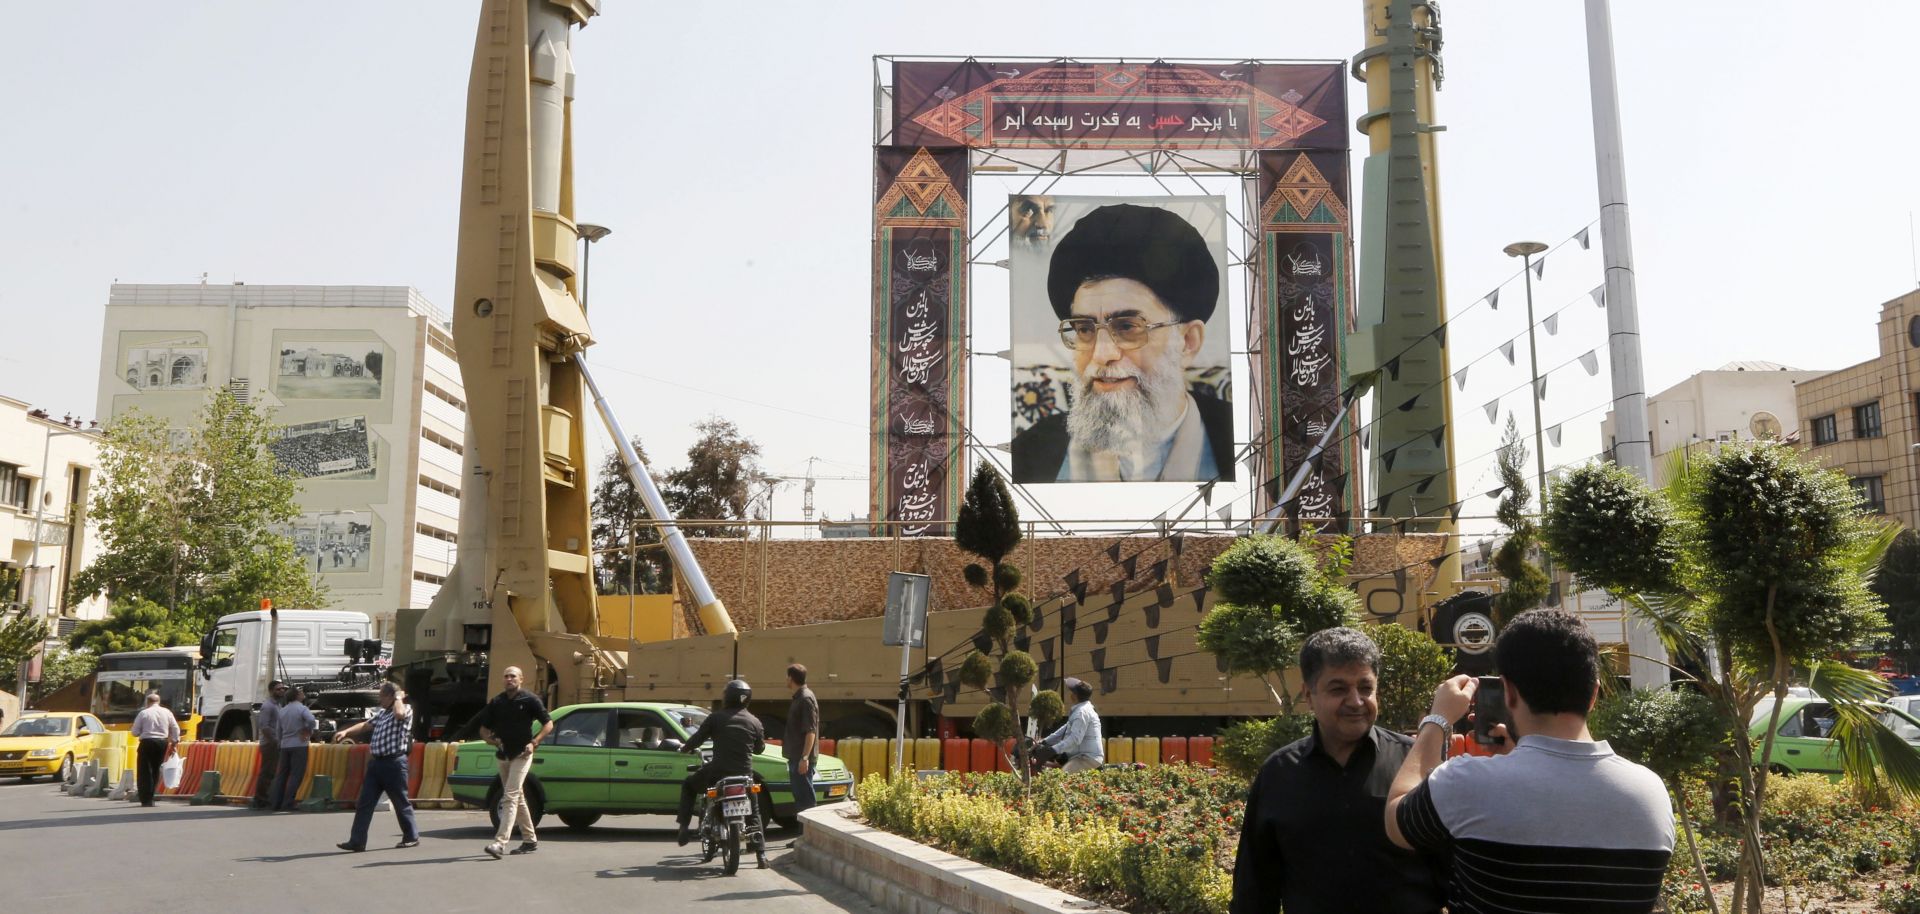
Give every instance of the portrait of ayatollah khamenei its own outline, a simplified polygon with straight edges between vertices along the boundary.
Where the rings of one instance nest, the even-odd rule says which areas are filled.
[[[1230,383],[1225,199],[1220,197],[1122,197],[1014,195],[1009,202],[1013,418],[1012,473],[1015,483],[1232,481],[1235,471]]]

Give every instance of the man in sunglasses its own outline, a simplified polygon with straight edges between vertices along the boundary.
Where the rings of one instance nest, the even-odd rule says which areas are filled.
[[[1075,358],[1072,409],[1041,420],[1013,439],[1013,476],[1016,483],[1233,480],[1232,409],[1226,401],[1188,389],[1185,373],[1203,347],[1207,321],[1215,309],[1220,290],[1219,269],[1201,234],[1183,218],[1164,209],[1126,204],[1103,206],[1082,217],[1054,248],[1047,280],[1048,299],[1060,319],[1059,336]]]

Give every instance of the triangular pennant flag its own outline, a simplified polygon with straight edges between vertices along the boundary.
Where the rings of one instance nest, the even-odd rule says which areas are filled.
[[[1558,325],[1558,312],[1547,316],[1542,322],[1543,327],[1549,335],[1557,335]]]
[[[1446,346],[1447,325],[1443,324],[1430,333],[1435,340],[1442,347]]]
[[[1222,674],[1228,674],[1231,669],[1225,655],[1216,655],[1215,659],[1217,671]]]
[[[1117,542],[1109,546],[1105,551],[1110,560],[1117,563],[1120,559],[1121,544]]]
[[[1369,447],[1370,441],[1370,427],[1361,429],[1360,434],[1360,444],[1363,449]]]
[[[1394,568],[1392,573],[1395,583],[1396,589],[1403,593],[1406,591],[1408,578],[1407,569],[1403,567]]]
[[[1597,350],[1590,350],[1579,357],[1579,362],[1590,377],[1597,375],[1598,369]]]
[[[1497,310],[1499,306],[1499,290],[1497,287],[1487,295],[1486,299],[1492,310]]]
[[[1137,568],[1138,554],[1128,556],[1121,562],[1121,566],[1127,578],[1130,579],[1135,576]]]
[[[1394,448],[1381,453],[1381,460],[1386,471],[1391,472],[1393,468],[1399,447]]]
[[[972,637],[971,642],[974,648],[981,653],[985,654],[990,652],[993,646],[991,638],[982,631]]]
[[[949,702],[957,699],[961,686],[957,681],[948,684],[945,691],[944,700]]]
[[[1111,622],[1095,622],[1092,626],[1096,641],[1096,644],[1104,644],[1109,632],[1111,626]]]
[[[1160,559],[1155,562],[1153,566],[1149,569],[1149,579],[1156,581],[1165,581],[1167,576],[1168,564],[1167,559]]]
[[[1416,395],[1399,405],[1398,409],[1403,412],[1411,411],[1416,405],[1420,398],[1420,394]]]
[[[1583,228],[1575,234],[1575,239],[1583,250],[1590,249],[1590,228]]]
[[[1116,602],[1108,605],[1107,609],[1108,613],[1107,622],[1110,624],[1117,621],[1123,609],[1123,604]]]
[[[1497,421],[1500,400],[1496,399],[1487,403],[1483,408],[1487,415],[1489,423]]]
[[[1039,632],[1043,630],[1045,626],[1045,613],[1035,606],[1031,614],[1031,620],[1028,626],[1029,630],[1035,632]]]
[[[1072,587],[1072,592],[1076,604],[1081,605],[1085,604],[1089,588],[1087,582],[1076,582]]]
[[[1147,626],[1151,630],[1158,629],[1160,625],[1160,607],[1157,603],[1147,605],[1142,607]]]
[[[1210,506],[1211,502],[1211,494],[1216,483],[1215,481],[1208,481],[1200,486],[1199,493],[1203,503]]]
[[[1168,583],[1162,583],[1156,589],[1156,606],[1162,608],[1167,608],[1172,606],[1174,599],[1174,591],[1172,585]]]
[[[1499,352],[1506,360],[1511,365],[1515,363],[1515,354],[1516,350],[1514,341],[1510,340],[1499,346]]]
[[[1051,662],[1055,654],[1055,639],[1046,639],[1040,643],[1043,660]]]
[[[1092,668],[1097,671],[1102,671],[1106,669],[1105,660],[1106,648],[1097,648],[1090,651],[1090,656]]]
[[[1201,587],[1191,592],[1194,602],[1194,612],[1199,613],[1203,611],[1205,598],[1209,592],[1209,588],[1205,587]]]
[[[1490,490],[1485,493],[1485,497],[1498,499],[1506,490],[1507,486],[1503,484]]]
[[[1375,515],[1386,516],[1388,508],[1391,501],[1391,493],[1380,496],[1377,502],[1375,510]]]
[[[1144,648],[1149,658],[1159,658],[1160,641],[1161,635],[1154,635],[1148,636],[1144,639]]]
[[[1561,424],[1555,424],[1557,425],[1547,428],[1545,432],[1548,442],[1555,447],[1560,447],[1563,433],[1563,428]]]
[[[1594,302],[1596,307],[1605,308],[1605,288],[1604,283],[1590,290],[1590,295]]]
[[[1408,527],[1408,519],[1401,519],[1393,525],[1396,536],[1403,536],[1407,533]]]
[[[1465,501],[1456,501],[1448,506],[1448,512],[1451,521],[1457,522],[1461,515]]]
[[[1073,607],[1063,606],[1060,611],[1061,621],[1061,631],[1060,638],[1064,644],[1073,644],[1077,626],[1077,610]]]
[[[1050,660],[1044,660],[1038,664],[1037,681],[1041,683],[1046,683],[1054,680],[1054,661]]]
[[[1326,488],[1332,489],[1337,492],[1344,490],[1349,474],[1343,473],[1337,476],[1331,477],[1325,481]]]
[[[930,688],[938,689],[943,688],[945,683],[944,668],[942,659],[936,657],[928,662],[923,672],[926,681]]]
[[[1063,576],[1063,581],[1070,586],[1077,584],[1081,581],[1081,570],[1075,569]]]
[[[1543,255],[1541,259],[1534,262],[1533,267],[1536,279],[1544,279],[1544,268],[1546,264],[1546,259]]]
[[[1431,474],[1422,479],[1417,485],[1415,490],[1417,494],[1424,494],[1433,482],[1438,478],[1438,474]]]
[[[1217,518],[1223,523],[1230,521],[1232,510],[1232,504],[1223,505],[1223,506],[1215,511]]]
[[[1434,558],[1428,562],[1430,567],[1437,570],[1442,566],[1448,557],[1447,553]]]
[[[1430,431],[1433,446],[1437,448],[1443,443],[1447,424],[1443,422]]]
[[[1110,608],[1116,615],[1120,604],[1124,603],[1126,596],[1126,585],[1124,581],[1117,581],[1112,586],[1110,591],[1111,599]]]
[[[1169,683],[1171,677],[1173,658],[1163,658],[1154,661],[1159,682],[1163,684]]]
[[[945,704],[945,700],[943,696],[936,696],[928,700],[930,707],[936,716],[940,715],[943,710]]]
[[[1182,556],[1184,548],[1184,534],[1176,534],[1170,538],[1170,549],[1173,556],[1177,559]],[[1212,483],[1208,483],[1208,489],[1212,487]]]
[[[1547,383],[1550,378],[1543,376],[1537,379],[1535,385],[1536,389],[1535,394],[1537,399],[1544,400],[1546,393]]]
[[[1546,600],[1546,605],[1550,607],[1556,607],[1560,605],[1561,601],[1561,582],[1555,581],[1550,584],[1550,588]]]
[[[1111,693],[1117,690],[1118,685],[1117,674],[1117,670],[1104,670],[1100,672],[1101,688],[1103,694]]]
[[[1384,366],[1390,375],[1390,379],[1396,381],[1399,379],[1401,361],[1399,356],[1395,356],[1387,361]]]
[[[1028,634],[1022,633],[1015,635],[1012,639],[1012,644],[1015,649],[1024,652],[1030,651],[1031,645],[1031,638]]]
[[[1456,384],[1456,389],[1463,391],[1466,381],[1468,367],[1463,367],[1454,373],[1454,380]]]

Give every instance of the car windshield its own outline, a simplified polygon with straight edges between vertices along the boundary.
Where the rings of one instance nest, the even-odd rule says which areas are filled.
[[[41,717],[28,717],[17,720],[0,732],[0,736],[13,737],[62,736],[71,735],[72,721],[67,718]]]
[[[683,728],[687,734],[691,735],[709,715],[708,710],[692,707],[675,707],[663,710]]]
[[[1878,719],[1904,741],[1920,743],[1920,728],[1905,717],[1892,711],[1886,711],[1878,714]]]

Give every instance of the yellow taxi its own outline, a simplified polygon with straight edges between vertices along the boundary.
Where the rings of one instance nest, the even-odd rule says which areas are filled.
[[[106,745],[108,730],[95,715],[75,712],[30,712],[7,724],[0,732],[0,777],[18,777],[25,781],[44,775],[57,775],[63,782],[73,780],[77,764],[90,760],[96,747]]]

